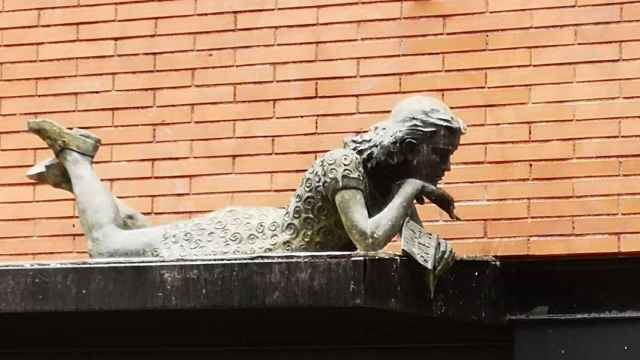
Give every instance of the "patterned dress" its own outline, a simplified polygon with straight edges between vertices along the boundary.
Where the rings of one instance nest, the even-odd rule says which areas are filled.
[[[354,247],[344,228],[334,200],[336,193],[344,189],[358,189],[367,197],[367,183],[361,159],[355,152],[345,149],[337,149],[329,152],[315,162],[313,166],[305,173],[301,183],[287,208],[258,207],[254,208],[232,207],[221,209],[204,217],[165,226],[161,245],[149,250],[150,255],[169,258],[189,258],[234,255],[245,255],[261,253],[301,251],[331,251],[350,250]]]

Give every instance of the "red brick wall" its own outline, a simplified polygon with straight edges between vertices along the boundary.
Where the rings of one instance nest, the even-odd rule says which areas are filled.
[[[29,166],[52,155],[37,138],[24,132],[26,119],[45,116],[68,125],[91,129],[105,140],[95,166],[112,190],[159,223],[186,218],[231,204],[284,206],[302,174],[320,153],[340,146],[343,138],[385,118],[393,103],[414,93],[428,93],[443,98],[471,126],[455,158],[456,166],[446,178],[446,188],[456,197],[462,222],[450,222],[432,206],[419,209],[429,228],[451,240],[460,254],[533,255],[630,252],[640,250],[640,100],[640,20],[640,2],[601,0],[441,0],[422,1],[290,0],[192,0],[158,1],[102,0],[0,0],[0,260],[86,258],[86,249],[69,194],[32,183],[23,176]]]

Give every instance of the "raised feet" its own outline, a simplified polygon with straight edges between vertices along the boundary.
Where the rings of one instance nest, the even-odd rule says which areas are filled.
[[[28,121],[28,130],[40,137],[52,150],[57,157],[64,149],[74,151],[93,158],[99,149],[100,144],[100,140],[92,134],[86,131],[78,129],[69,130],[58,124],[50,120],[40,119]]]

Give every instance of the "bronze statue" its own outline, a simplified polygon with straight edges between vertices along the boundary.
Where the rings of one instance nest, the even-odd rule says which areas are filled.
[[[92,258],[117,257],[141,257],[186,258],[300,251],[327,251],[356,250],[364,252],[378,252],[405,228],[413,228],[420,223],[413,201],[423,204],[426,198],[442,209],[453,219],[458,219],[454,212],[454,199],[436,185],[450,168],[450,157],[457,148],[465,126],[444,103],[432,97],[416,96],[404,100],[394,108],[389,118],[371,128],[369,132],[346,140],[343,148],[325,153],[306,173],[287,209],[262,207],[251,208],[231,207],[213,212],[204,217],[166,225],[150,226],[142,215],[126,207],[101,183],[92,166],[92,160],[99,148],[100,140],[89,132],[77,129],[68,130],[49,120],[33,120],[28,123],[29,130],[45,141],[55,154],[55,158],[34,166],[28,174],[31,179],[71,191],[75,194],[81,223],[89,243],[89,253]],[[453,252],[444,240],[436,238],[435,268],[444,268],[453,260]]]

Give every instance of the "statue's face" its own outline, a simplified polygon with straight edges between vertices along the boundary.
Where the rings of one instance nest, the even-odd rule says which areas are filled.
[[[415,145],[414,153],[410,161],[408,161],[410,168],[411,177],[436,185],[451,168],[450,161],[451,156],[455,151],[459,145],[460,135],[459,133],[443,131],[443,134],[439,134],[435,137],[431,137],[426,141]]]

